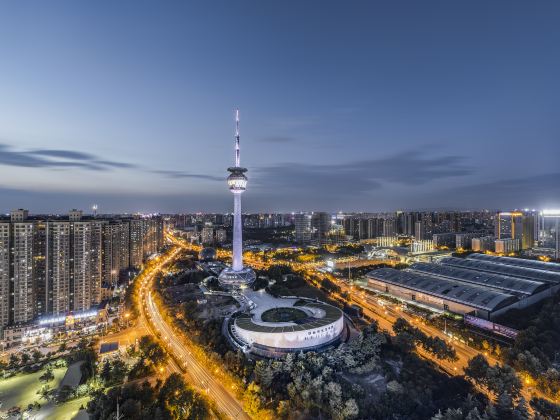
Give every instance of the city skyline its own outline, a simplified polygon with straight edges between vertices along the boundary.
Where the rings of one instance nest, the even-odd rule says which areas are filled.
[[[219,11],[199,5],[170,4],[165,7],[123,2],[102,7],[65,3],[61,5],[4,5],[0,25],[3,42],[0,51],[5,60],[0,80],[0,190],[3,214],[15,208],[28,208],[38,213],[57,213],[98,203],[100,212],[228,212],[231,202],[223,192],[224,176],[220,169],[228,164],[232,114],[240,107],[252,183],[243,203],[247,212],[335,211],[384,211],[401,209],[560,208],[558,122],[560,60],[556,51],[560,36],[557,26],[560,4],[545,1],[537,7],[519,2],[471,2],[467,5],[363,5],[345,9],[328,2],[301,5],[223,4]]]

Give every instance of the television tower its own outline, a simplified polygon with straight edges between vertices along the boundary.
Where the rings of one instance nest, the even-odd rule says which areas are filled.
[[[233,238],[233,250],[232,267],[224,269],[220,274],[219,280],[222,285],[232,287],[239,287],[250,284],[254,281],[256,276],[252,269],[243,267],[242,244],[242,226],[241,203],[241,195],[246,189],[248,179],[245,175],[247,169],[240,166],[240,146],[239,123],[239,111],[237,108],[235,122],[236,122],[235,135],[235,166],[227,168],[230,173],[227,180],[230,191],[234,194],[234,215]]]

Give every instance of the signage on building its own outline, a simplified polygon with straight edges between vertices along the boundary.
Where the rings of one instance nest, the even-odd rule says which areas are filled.
[[[469,325],[472,325],[479,328],[487,330],[506,337],[513,339],[515,339],[518,333],[518,331],[514,329],[501,325],[470,315],[464,315],[464,322]]]

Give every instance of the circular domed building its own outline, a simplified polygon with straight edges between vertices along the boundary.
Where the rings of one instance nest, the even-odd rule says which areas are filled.
[[[341,310],[325,303],[309,300],[289,298],[275,298],[266,293],[256,292],[244,292],[252,309],[250,313],[241,313],[231,320],[228,330],[234,342],[245,350],[260,356],[271,357],[278,357],[287,353],[322,349],[338,343],[342,339],[344,328],[344,317]]]

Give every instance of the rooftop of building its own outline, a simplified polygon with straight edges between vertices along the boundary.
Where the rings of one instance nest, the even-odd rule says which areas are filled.
[[[556,263],[546,262],[535,260],[530,260],[526,259],[509,257],[501,256],[495,256],[484,254],[472,254],[467,258],[472,259],[479,260],[520,267],[547,271],[560,272],[560,264]]]
[[[416,263],[411,266],[412,270],[470,283],[476,284],[502,290],[506,290],[509,293],[527,295],[531,295],[548,288],[549,284],[537,281],[506,276],[502,275],[471,270],[440,264]]]
[[[296,298],[277,298],[265,292],[255,292],[249,289],[247,289],[242,293],[257,306],[250,314],[245,314],[241,315],[236,318],[236,325],[240,328],[247,330],[256,332],[277,333],[302,331],[309,330],[326,326],[340,319],[343,315],[341,310],[325,303],[303,300]],[[295,321],[285,322],[264,322],[261,318],[262,314],[276,308],[293,308],[304,310],[309,313],[309,317]],[[320,317],[312,316],[313,313],[318,314],[320,313]]]
[[[442,264],[473,270],[526,279],[556,284],[560,283],[560,273],[552,271],[546,271],[504,264],[480,259],[466,258],[447,257],[438,261]]]
[[[476,308],[485,310],[490,312],[515,302],[519,299],[514,295],[478,285],[440,278],[417,272],[410,270],[398,270],[387,268],[374,270],[367,274],[367,277],[376,280],[413,290],[430,295]]]

